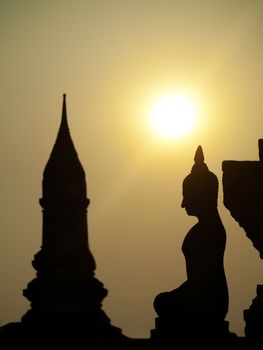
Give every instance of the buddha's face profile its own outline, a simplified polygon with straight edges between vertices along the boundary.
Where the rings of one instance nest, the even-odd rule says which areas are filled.
[[[218,186],[217,181],[215,175],[210,175],[203,178],[198,178],[193,180],[190,176],[186,178],[183,184],[183,198],[182,202],[181,207],[184,208],[189,216],[194,216],[198,217],[202,216],[208,212],[217,208],[217,198]]]
[[[183,198],[182,202],[181,207],[184,208],[189,216],[198,216],[200,204],[198,202],[198,197],[197,199],[194,195],[187,191],[183,191]]]

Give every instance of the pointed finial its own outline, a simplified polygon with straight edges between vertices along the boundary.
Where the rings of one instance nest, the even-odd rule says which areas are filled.
[[[204,156],[203,151],[201,146],[200,144],[197,148],[194,159],[195,163],[196,164],[200,164],[204,163]]]
[[[59,167],[61,171],[70,164],[70,160],[73,159],[74,165],[75,170],[76,166],[81,169],[80,172],[84,173],[82,167],[78,159],[77,154],[70,133],[67,120],[66,98],[66,94],[63,94],[63,99],[61,120],[60,125],[54,146],[53,147],[52,151],[44,172],[44,177],[48,177],[49,172],[53,176],[53,169]],[[79,163],[79,166],[75,165]]]
[[[66,99],[66,95],[64,92],[63,97],[62,113],[61,120],[61,127],[59,128],[64,129],[68,129],[67,116]]]
[[[63,96],[63,100],[62,113],[62,118],[65,117],[63,118],[67,117],[66,104],[66,95],[64,92]]]

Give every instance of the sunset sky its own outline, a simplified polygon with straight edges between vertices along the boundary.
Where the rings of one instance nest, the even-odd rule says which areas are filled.
[[[256,285],[262,282],[262,264],[257,251],[223,205],[221,164],[223,160],[258,160],[257,140],[263,137],[263,0],[99,0],[95,1],[83,0],[0,0],[1,75],[0,92],[1,119],[0,138],[1,142],[0,255],[0,325],[19,320],[29,307],[29,303],[22,295],[22,291],[36,274],[30,262],[41,246],[42,214],[38,201],[41,196],[42,173],[55,140],[60,122],[63,92],[67,94],[68,119],[71,134],[81,162],[85,170],[90,204],[88,213],[90,246],[97,263],[96,276],[110,292],[103,302],[103,308],[115,326],[122,328],[124,334],[133,337],[149,337],[156,316],[152,304],[157,293],[177,288],[186,279],[185,264],[181,248],[183,238],[197,219],[188,216],[181,207],[183,178],[190,172],[196,147],[202,144],[207,165],[220,178],[219,210],[227,232],[227,245],[225,255],[225,265],[230,297],[229,312],[226,319],[230,322],[230,330],[240,335],[244,334],[243,310],[249,307],[256,294]],[[190,132],[177,139],[163,139],[154,130],[150,118],[151,107],[160,97],[174,93],[183,94],[193,101],[197,110],[196,124]]]

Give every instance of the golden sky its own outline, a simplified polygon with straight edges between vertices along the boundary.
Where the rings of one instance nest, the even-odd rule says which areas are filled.
[[[0,4],[1,72],[0,96],[1,116],[1,151],[0,284],[0,324],[17,321],[30,306],[21,292],[36,274],[31,265],[32,256],[40,249],[42,217],[40,205],[42,172],[50,154],[59,127],[63,92],[67,93],[68,117],[72,137],[86,173],[88,196],[91,200],[88,214],[90,246],[97,262],[97,276],[109,291],[102,306],[115,325],[122,328],[124,334],[133,337],[148,337],[154,325],[153,298],[160,292],[176,288],[185,278],[185,267],[181,246],[184,236],[196,220],[188,216],[181,207],[181,185],[184,178],[190,171],[196,147],[201,143],[209,169],[216,173],[221,184],[221,162],[226,159],[249,160],[258,159],[257,140],[263,137],[263,97],[262,93],[263,69],[263,4],[261,0],[194,0],[190,1],[162,0],[104,0],[55,0],[37,1],[1,0]],[[222,186],[220,186],[219,208],[228,236],[225,258],[225,267],[230,293],[230,308],[227,316],[232,331],[243,335],[243,310],[249,306],[256,293],[256,284],[262,283],[262,266],[258,254],[242,230],[222,205]],[[158,138],[153,132],[149,120],[149,107],[158,97],[173,91],[181,91],[195,100],[198,107],[198,120],[195,129],[183,138],[167,142]]]

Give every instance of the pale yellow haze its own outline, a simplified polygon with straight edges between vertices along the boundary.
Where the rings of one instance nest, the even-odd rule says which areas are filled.
[[[87,185],[89,244],[97,263],[96,276],[109,292],[103,303],[103,308],[115,326],[122,328],[124,334],[133,337],[148,337],[155,324],[154,298],[159,293],[177,288],[186,278],[185,260],[181,248],[185,235],[196,222],[196,218],[188,216],[182,206],[182,182],[191,170],[197,145],[202,145],[207,166],[219,177],[219,211],[227,233],[227,242],[224,261],[230,296],[228,318],[231,331],[244,335],[243,310],[249,307],[256,294],[256,285],[262,283],[262,265],[258,253],[223,204],[221,163],[224,159],[253,160],[258,159],[257,139],[263,138],[263,0],[245,0],[59,0],[54,1],[18,0],[0,0],[1,79],[0,90],[0,287],[0,324],[18,321],[31,305],[22,292],[35,275],[31,262],[42,244],[42,215],[39,199],[42,195],[42,181],[43,171],[55,141],[60,122],[63,92],[67,94],[68,121],[71,135],[86,176]]]
[[[159,135],[164,138],[172,139],[175,138],[179,138],[189,133],[193,128],[196,122],[197,112],[196,107],[190,99],[186,96],[182,94],[169,94],[159,98],[152,106],[150,111],[150,115],[154,130]]]

